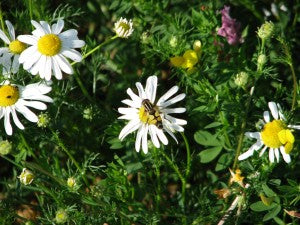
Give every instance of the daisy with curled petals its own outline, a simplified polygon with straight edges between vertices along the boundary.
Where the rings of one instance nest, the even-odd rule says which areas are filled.
[[[119,135],[119,139],[122,140],[129,134],[137,130],[135,146],[136,151],[139,152],[142,144],[142,149],[145,154],[148,152],[148,132],[155,147],[159,149],[161,141],[164,145],[168,145],[168,140],[164,133],[167,132],[178,143],[176,138],[173,133],[176,131],[181,132],[185,129],[181,126],[187,124],[186,120],[178,119],[169,114],[182,113],[187,110],[184,108],[167,108],[171,105],[185,98],[185,94],[180,94],[172,98],[171,97],[179,90],[178,86],[173,87],[156,102],[157,76],[150,76],[147,80],[145,90],[141,83],[137,82],[136,86],[138,90],[138,96],[129,88],[126,90],[131,99],[126,99],[121,102],[129,106],[125,108],[122,107],[118,109],[119,113],[124,114],[118,118],[128,120],[129,122],[121,131]]]
[[[132,34],[134,30],[133,27],[133,23],[131,19],[129,20],[126,19],[121,17],[114,25],[114,30],[117,36],[123,38],[127,38]]]
[[[40,110],[46,110],[47,106],[42,102],[53,102],[52,98],[45,95],[51,91],[51,87],[45,84],[39,83],[35,83],[25,86],[10,84],[8,81],[0,86],[0,119],[4,118],[4,124],[5,130],[8,135],[12,135],[12,128],[10,120],[10,116],[11,114],[14,122],[17,127],[23,130],[24,128],[17,115],[17,112],[21,113],[26,119],[32,122],[37,122],[38,118],[28,107],[34,108]]]
[[[239,156],[238,160],[243,160],[253,155],[254,151],[263,148],[258,156],[262,156],[269,147],[269,159],[272,164],[275,160],[276,157],[277,162],[279,162],[280,152],[286,164],[291,162],[290,153],[293,148],[293,144],[295,140],[291,129],[300,129],[300,125],[287,125],[283,113],[282,113],[280,105],[273,102],[269,102],[268,105],[274,120],[271,120],[269,111],[265,111],[263,115],[264,119],[264,126],[261,132],[246,132],[245,135],[250,138],[254,138],[258,141],[250,147],[247,151]]]
[[[64,21],[60,20],[55,24],[50,27],[48,23],[44,21],[37,22],[33,20],[31,22],[36,29],[32,32],[33,35],[19,35],[17,39],[31,46],[22,52],[18,62],[23,63],[23,68],[34,75],[39,74],[42,79],[50,80],[53,73],[58,80],[62,79],[62,71],[68,74],[72,74],[73,70],[70,64],[67,60],[66,57],[76,62],[82,61],[82,55],[73,48],[80,48],[84,46],[85,42],[78,39],[76,30],[72,29],[62,32],[64,25]]]
[[[16,40],[14,27],[13,26],[10,22],[10,21],[6,20],[5,22],[7,26],[8,30],[9,38],[1,29],[0,32],[0,38],[9,46],[0,48],[1,62],[2,67],[3,65],[3,75],[7,77],[9,77],[10,73],[14,74],[18,72],[19,68],[19,57],[22,52],[26,49],[26,45],[22,42],[18,40]]]

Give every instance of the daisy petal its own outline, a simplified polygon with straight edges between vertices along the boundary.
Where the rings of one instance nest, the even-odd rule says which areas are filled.
[[[47,109],[47,105],[41,102],[37,101],[31,101],[21,100],[22,99],[18,100],[23,102],[21,103],[26,106],[41,110],[45,110]]]
[[[260,158],[264,153],[268,147],[269,146],[264,146],[264,147],[261,151],[259,155]]]
[[[45,35],[46,33],[44,29],[41,24],[33,20],[31,20],[32,25],[37,29],[41,36]]]
[[[5,22],[7,26],[10,37],[13,42],[15,39],[15,31],[13,25],[9,22],[11,21],[6,20]]]
[[[14,123],[15,123],[18,128],[24,130],[25,129],[23,125],[19,120],[16,113],[15,109],[12,107],[12,115]]]
[[[151,139],[153,143],[156,148],[160,148],[160,144],[158,138],[157,139],[157,134],[156,129],[158,128],[154,125],[149,125],[149,131]]]
[[[137,90],[138,88],[139,97],[143,99],[144,99],[148,98],[146,96],[146,94],[143,87],[142,88],[142,84],[139,82],[137,82],[136,84]]]
[[[286,163],[290,163],[291,162],[291,158],[289,154],[285,153],[285,150],[283,146],[281,146],[280,149],[281,155],[282,153],[283,158]]]
[[[138,104],[135,102],[131,100],[127,99],[123,100],[121,102],[133,108],[139,108],[140,106],[140,104]]]
[[[270,115],[268,111],[264,111],[263,116],[266,123],[270,122]]]
[[[151,103],[154,103],[156,95],[157,81],[157,77],[155,76],[151,76],[147,79],[145,91],[146,95],[146,98],[149,99]]]
[[[141,124],[139,119],[138,121],[137,119],[135,120],[131,120],[121,131],[119,135],[119,139],[122,141],[127,135],[133,132],[138,129]]]
[[[120,107],[119,109],[118,107],[118,112],[122,114],[133,114],[137,116],[135,117],[139,116],[136,114],[138,113],[138,109],[134,108],[126,108]]]
[[[54,74],[56,78],[56,79],[61,80],[62,78],[62,73],[60,68],[55,58],[52,58],[52,69]]]
[[[65,56],[61,56],[59,53],[59,55],[55,55],[54,58],[58,64],[61,70],[68,74],[73,74],[73,70],[71,65],[70,64],[64,57]]]
[[[260,139],[260,133],[258,132],[246,132],[245,135],[246,136],[250,138]]]
[[[129,88],[127,90],[127,94],[130,96],[132,100],[138,104],[141,104],[142,103],[142,99],[138,96]]]
[[[157,106],[161,106],[162,102],[163,103],[172,96],[179,90],[178,86],[173,86],[172,88],[159,99],[157,103]]]
[[[183,93],[181,94],[180,94],[173,98],[165,102],[160,104],[160,106],[164,108],[175,103],[180,101],[184,99],[186,95]]]
[[[272,148],[270,148],[269,153],[269,159],[271,163],[274,163],[274,149]]]
[[[138,152],[140,151],[140,147],[142,138],[144,131],[144,127],[146,126],[142,125],[138,130],[136,138],[135,147],[136,151]]]
[[[274,151],[277,162],[279,162],[280,155],[279,154],[279,149],[277,148],[275,148]]]
[[[12,135],[12,127],[10,121],[10,112],[11,112],[9,107],[7,107],[5,111],[4,120],[4,124],[5,130],[7,134],[8,135]]]
[[[279,113],[278,115],[278,110],[277,106],[275,102],[269,102],[268,104],[269,108],[271,111],[271,113],[274,119],[278,120],[279,116],[278,118]]]
[[[19,35],[17,38],[18,40],[24,43],[31,45],[36,45],[38,40],[37,39],[35,36],[29,35]]]
[[[168,109],[163,109],[160,111],[166,114],[178,113],[182,113],[186,112],[186,108],[166,108]]]
[[[62,54],[66,57],[71,59],[72,60],[76,62],[80,62],[82,60],[82,56],[78,51],[71,49],[67,50],[64,50],[60,53]]]
[[[37,47],[36,46],[32,46],[24,50],[21,54],[19,58],[19,63],[24,63],[24,64],[23,66],[25,70],[29,69],[31,66],[32,65],[38,60],[41,54],[37,51]],[[28,64],[29,64],[29,65],[24,66],[26,65],[25,64]],[[25,63],[23,62],[27,62]]]
[[[12,65],[12,73],[15,74],[17,73],[19,69],[19,64],[20,66],[19,61],[19,56],[21,56],[16,54],[14,57]]]
[[[57,35],[58,34],[61,32],[64,26],[64,21],[60,19],[59,19],[57,23],[52,25],[52,33]]]
[[[144,130],[142,134],[142,149],[145,154],[149,153],[148,152],[148,142],[147,138],[148,134],[148,128],[149,128],[148,124],[146,124]]]
[[[158,129],[157,127],[156,132],[157,130],[157,135],[161,142],[165,145],[169,144],[168,143],[168,140],[163,131],[161,130],[163,129]]]
[[[1,29],[0,31],[0,37],[5,43],[9,45],[10,43],[10,41],[6,35]]]
[[[178,142],[175,136],[172,131],[165,126],[164,125],[164,130],[175,140],[178,145]]]
[[[30,110],[24,105],[20,104],[18,104],[18,101],[15,105],[17,111],[18,111],[28,120],[35,123],[38,122],[38,117]]]

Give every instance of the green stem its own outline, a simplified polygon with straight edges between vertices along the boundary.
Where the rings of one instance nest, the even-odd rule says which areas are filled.
[[[297,94],[297,78],[295,73],[294,68],[292,63],[289,64],[292,74],[293,80],[293,97],[291,110],[293,111],[295,109]]]
[[[2,31],[6,30],[5,29],[3,18],[3,15],[1,5],[0,6],[0,20]]]
[[[89,190],[89,185],[87,180],[85,176],[85,173],[79,165],[78,163],[67,148],[65,146],[61,140],[58,136],[53,130],[52,133],[58,144],[65,152],[74,164],[78,170],[79,171],[80,171],[82,177],[84,182],[86,185]]]
[[[9,162],[18,167],[21,169],[24,169],[22,168],[24,167],[19,164],[15,162],[9,158],[5,156],[0,154],[0,156]]]
[[[250,91],[250,94],[247,100],[246,105],[245,116],[242,122],[240,136],[239,134],[238,144],[235,155],[235,157],[232,169],[233,169],[233,172],[236,169],[239,155],[240,155],[241,150],[244,136],[246,125],[248,112],[250,107],[250,102],[251,104],[252,97],[254,90],[254,86],[253,86]]]
[[[107,44],[118,37],[119,36],[114,36],[106,40],[91,50],[83,55],[82,60],[83,60],[93,53],[98,50],[103,46]],[[76,64],[78,62],[74,62],[70,64],[72,65],[72,66]]]
[[[75,79],[79,86],[81,90],[84,95],[89,101],[93,102],[93,99],[89,94],[87,90],[83,84],[81,80],[77,74],[78,73],[74,73],[74,75]],[[118,37],[119,36],[113,36],[100,44],[85,54],[83,55],[82,60],[83,60],[96,51],[100,49],[103,45],[107,44]],[[71,63],[72,66],[76,64],[77,62],[78,61]]]
[[[185,175],[185,179],[187,180],[187,178],[188,178],[190,174],[191,164],[191,156],[190,147],[187,139],[184,133],[183,132],[179,133],[181,134],[184,140],[187,153],[187,167]]]
[[[21,132],[20,136],[23,144],[27,150],[29,153],[30,151],[31,156],[37,161],[38,161],[38,159],[34,153],[31,147],[30,147],[22,133]]]
[[[32,0],[28,0],[29,10],[30,20],[34,19],[33,18],[32,9]]]
[[[166,155],[164,151],[160,151],[161,153],[167,161],[172,168],[177,174],[179,178],[180,179],[182,184],[181,188],[182,202],[183,208],[185,205],[185,201],[186,185],[186,179],[179,170],[176,164],[174,164],[170,157]],[[186,217],[187,216],[183,216],[182,219],[182,224],[187,224]],[[189,151],[188,149],[187,151]]]
[[[83,84],[81,80],[77,74],[78,73],[74,73],[75,80],[76,80],[83,94],[89,101],[93,102],[93,99],[89,94],[87,90]]]
[[[155,159],[155,172],[157,180],[156,203],[156,210],[158,214],[159,210],[159,207],[161,199],[161,182],[160,175],[161,175],[160,173],[158,151],[155,147],[154,149]]]

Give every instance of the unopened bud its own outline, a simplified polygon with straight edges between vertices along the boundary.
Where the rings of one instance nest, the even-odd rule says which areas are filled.
[[[68,214],[66,210],[62,209],[59,209],[56,213],[55,219],[58,224],[62,224],[67,222],[68,218]]]
[[[12,149],[12,145],[9,141],[5,140],[3,141],[1,141],[0,144],[0,154],[2,155],[6,155],[10,153]]]
[[[70,176],[67,180],[67,183],[68,187],[72,188],[76,185],[76,181],[75,178],[71,177]]]
[[[267,59],[266,55],[262,54],[261,53],[258,57],[257,61],[257,65],[259,70],[262,70],[263,67],[267,61]]]
[[[50,118],[48,114],[46,113],[42,113],[38,116],[38,120],[37,125],[38,127],[42,127],[44,128],[48,126],[50,122]]]
[[[274,24],[271,22],[265,22],[259,29],[257,33],[260,38],[262,39],[266,39],[270,38],[273,33],[274,29]]]
[[[201,51],[202,44],[200,40],[196,40],[193,45],[193,47],[194,51],[199,52]]]
[[[172,36],[169,42],[169,43],[172,48],[175,48],[177,46],[178,42],[178,40],[176,36]]]
[[[29,170],[27,168],[23,168],[22,172],[18,178],[19,178],[21,183],[25,185],[27,185],[31,184],[34,178],[34,174]]]
[[[237,74],[234,81],[237,86],[241,87],[245,87],[247,84],[249,75],[248,77],[248,74],[245,72],[241,72]]]

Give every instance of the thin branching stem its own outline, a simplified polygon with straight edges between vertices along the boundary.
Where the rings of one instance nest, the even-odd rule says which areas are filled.
[[[56,140],[58,144],[65,152],[74,164],[78,170],[80,172],[84,182],[86,185],[88,189],[89,187],[89,185],[87,180],[85,176],[85,171],[83,171],[81,167],[80,167],[78,163],[70,152],[65,146],[64,144],[58,136],[57,133],[56,133],[52,131],[53,136]]]

